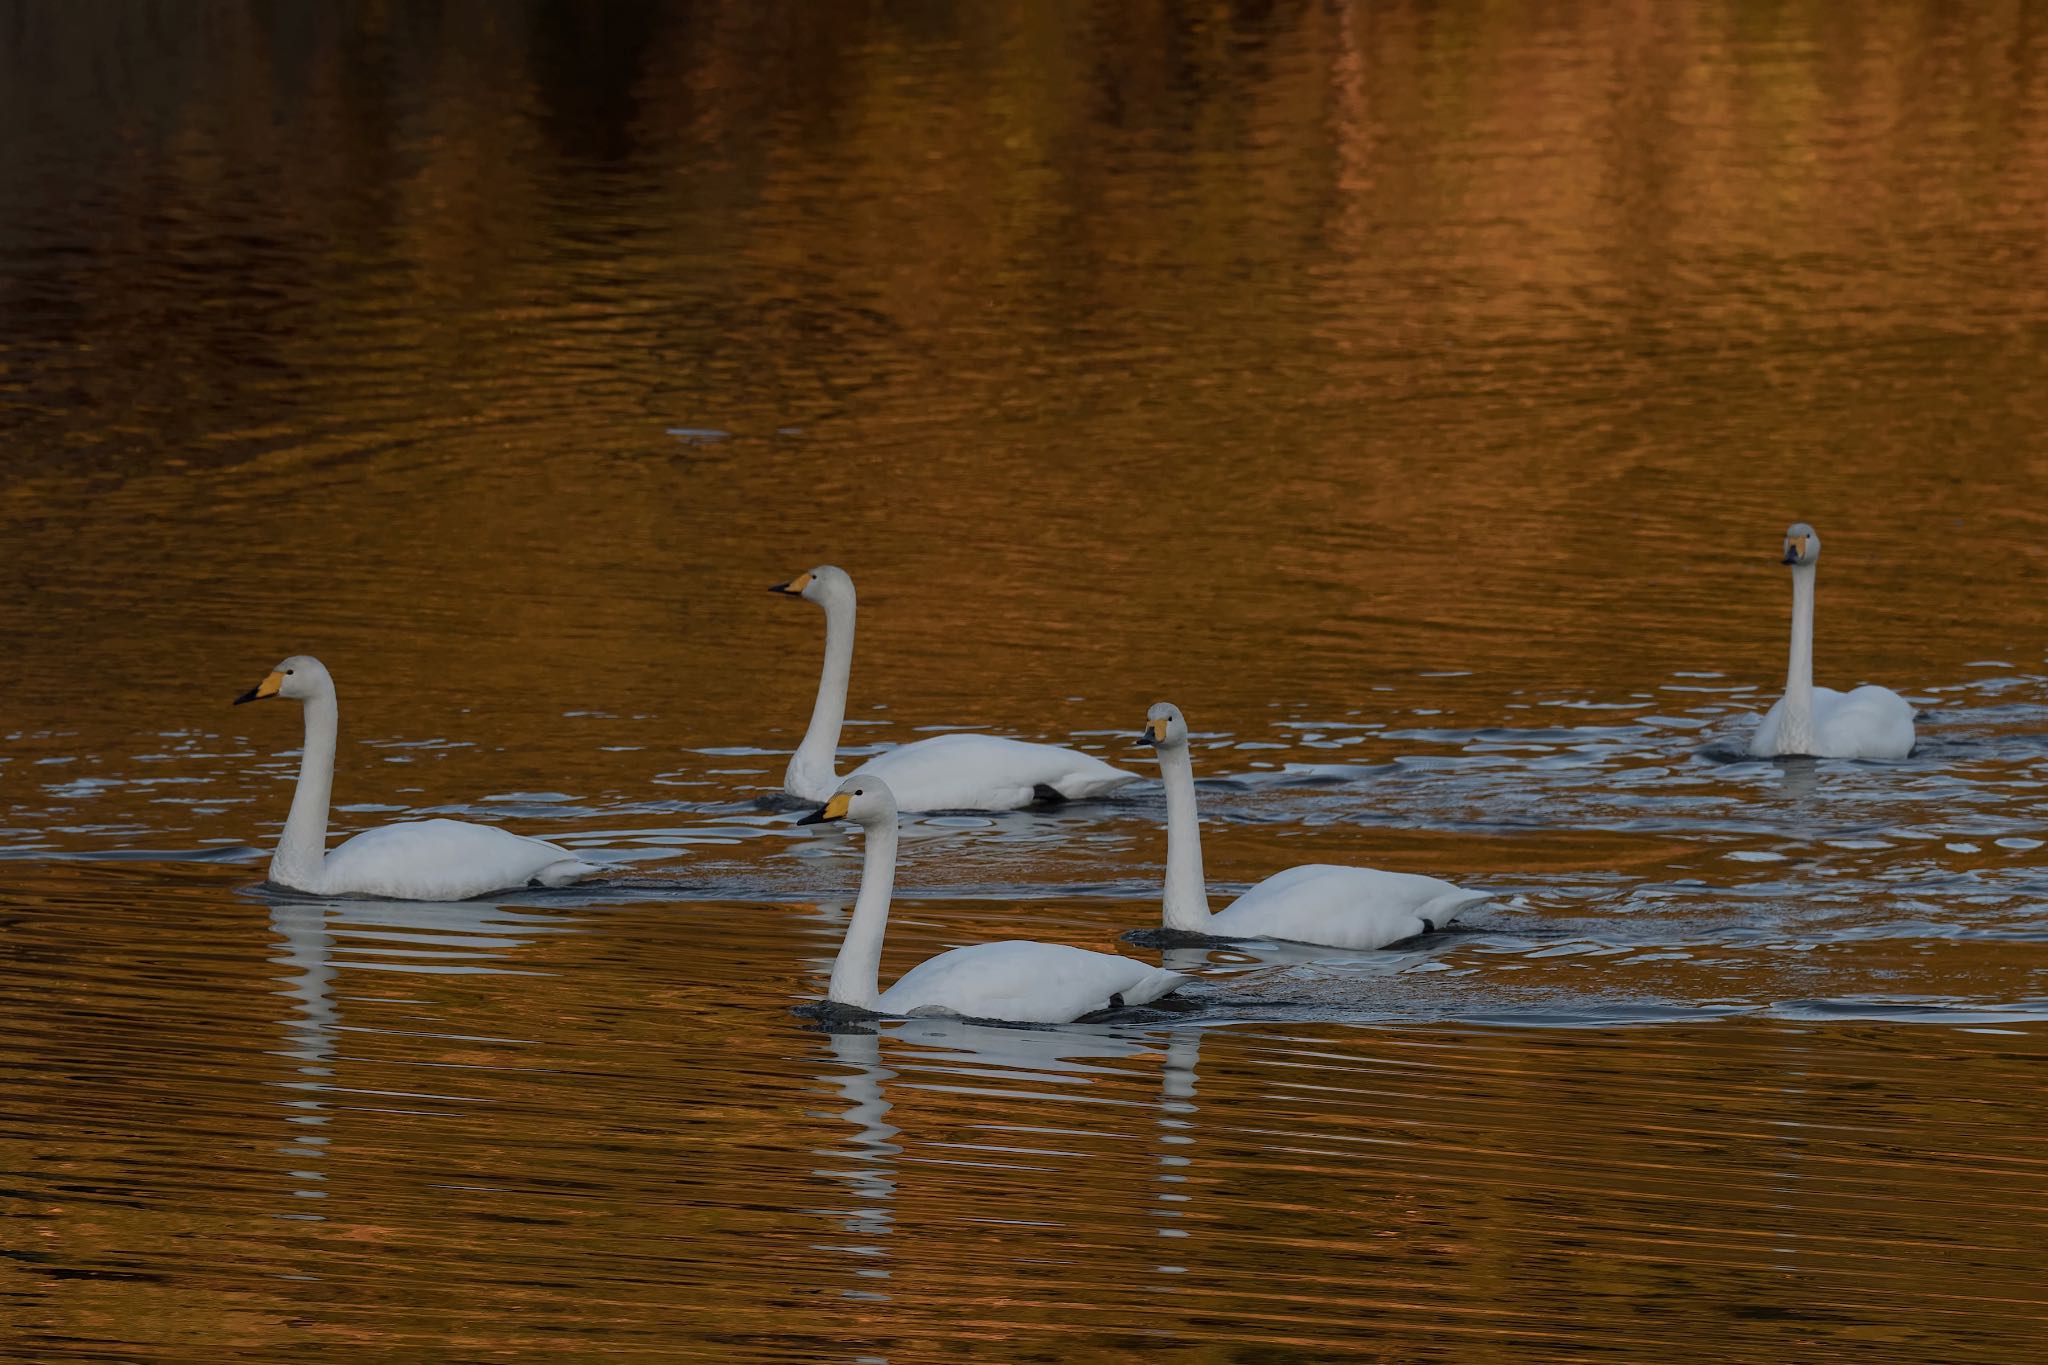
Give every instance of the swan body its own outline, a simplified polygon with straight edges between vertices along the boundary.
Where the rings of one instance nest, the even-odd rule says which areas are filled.
[[[897,843],[898,808],[886,780],[856,774],[843,781],[822,808],[798,822],[804,824],[843,819],[862,825],[866,836],[860,891],[832,973],[828,998],[833,1004],[901,1016],[947,1015],[1021,1023],[1053,1024],[1070,1022],[1097,1011],[1147,1004],[1170,993],[1187,979],[1183,974],[1112,954],[1023,940],[988,943],[944,951],[909,970],[885,991],[878,989],[879,962],[892,892]]]
[[[1445,927],[1463,911],[1484,902],[1489,897],[1428,876],[1341,865],[1309,864],[1286,869],[1256,884],[1225,909],[1212,915],[1202,932],[1225,937],[1266,938],[1352,949],[1371,949]]]
[[[1862,759],[1905,758],[1915,743],[1913,706],[1892,690],[1869,684],[1845,693],[1812,684],[1814,593],[1821,539],[1807,523],[1795,523],[1785,534],[1783,562],[1792,568],[1794,601],[1785,693],[1760,722],[1750,741],[1750,753],[1757,757],[1796,756]]]
[[[295,888],[325,894],[353,894],[395,899],[460,900],[511,887],[569,885],[597,872],[599,868],[546,841],[517,835],[497,827],[443,819],[389,825],[359,833],[324,856],[320,885]]]
[[[980,734],[950,733],[895,748],[867,759],[853,774],[879,776],[894,790],[900,787],[918,794],[912,810],[1015,809],[1043,799],[1048,788],[1062,799],[1084,799],[1104,795],[1136,777],[1090,755],[1058,746]]]
[[[1865,685],[1846,693],[1819,686],[1810,688],[1810,717],[1804,730],[1787,719],[1789,698],[1781,698],[1764,716],[1752,738],[1751,753],[1756,756],[1800,755],[1841,758],[1886,759],[1906,757],[1915,743],[1914,710],[1898,693],[1877,685]]]
[[[882,1013],[901,1015],[953,1015],[1029,1023],[1065,1023],[1095,1011],[1145,1004],[1170,992],[1185,978],[1180,974],[1114,955],[1067,946],[1023,940],[1008,940],[954,949],[919,963],[881,994],[875,1008]]]
[[[1350,949],[1374,949],[1447,926],[1465,911],[1491,898],[1434,877],[1339,865],[1309,864],[1286,869],[1259,882],[1221,912],[1210,913],[1201,858],[1198,817],[1187,726],[1177,707],[1164,702],[1151,708],[1141,742],[1155,746],[1159,755],[1168,806],[1168,846],[1162,917],[1167,930],[1215,937],[1262,938]]]
[[[978,734],[948,734],[907,744],[868,759],[855,773],[879,776],[891,789],[901,811],[1016,809],[1046,799],[1079,800],[1103,796],[1136,779],[1138,775],[1071,748]],[[827,614],[826,650],[810,724],[786,771],[784,789],[789,795],[808,801],[826,802],[837,790],[836,755],[844,717],[855,631],[856,597],[850,575],[827,564],[771,589],[817,603]]]
[[[281,696],[305,703],[305,739],[292,807],[269,868],[271,883],[320,896],[353,895],[412,900],[461,900],[515,887],[568,885],[602,870],[559,846],[491,826],[441,819],[401,823],[359,833],[329,853],[325,847],[338,722],[338,706],[332,678],[318,660],[306,655],[285,659],[262,683],[236,699],[236,704]]]

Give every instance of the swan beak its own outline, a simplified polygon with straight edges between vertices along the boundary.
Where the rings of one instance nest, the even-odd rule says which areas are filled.
[[[258,685],[235,698],[232,704],[239,705],[272,697],[278,694],[282,686],[283,676],[282,672],[273,671]]]
[[[811,825],[845,818],[851,800],[847,795],[840,793],[830,798],[824,806],[798,820],[797,825]]]
[[[794,579],[783,583],[771,586],[769,591],[786,595],[801,596],[813,580],[813,574],[806,572]]]
[[[1140,735],[1134,742],[1134,747],[1155,747],[1162,742],[1163,736],[1155,732],[1156,723],[1149,720]]]
[[[1806,545],[1804,537],[1786,543],[1782,562],[1787,565],[1793,565],[1799,563],[1804,556]]]

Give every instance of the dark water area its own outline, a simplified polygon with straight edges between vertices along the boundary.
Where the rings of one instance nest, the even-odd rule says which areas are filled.
[[[2028,4],[1281,5],[0,4],[0,1359],[627,1357],[783,1361],[2035,1361],[2048,1320],[2048,381],[2048,21]],[[1164,952],[1195,977],[1183,1010],[1042,1030],[918,1018],[829,1033],[791,1009],[821,996],[858,876],[860,839],[773,801],[817,684],[819,613],[761,589],[829,561],[862,593],[846,757],[960,725],[1083,747],[1145,776],[1125,798],[1020,813],[907,817],[884,979],[949,946],[1020,937],[1105,950],[1159,919],[1163,795],[1131,737],[1162,698],[1188,714],[1216,903],[1286,865],[1328,861],[1434,874],[1493,894],[1459,929],[1372,953],[1262,943]],[[550,838],[611,869],[601,881],[452,905],[304,898],[261,887],[298,767],[297,709],[227,704],[291,652],[323,658],[341,694],[334,833],[444,814]],[[1744,759],[1746,734],[1783,685],[1789,596],[1778,538],[1794,519],[1819,527],[1818,677],[1898,689],[1921,713],[1913,755],[1895,763]]]

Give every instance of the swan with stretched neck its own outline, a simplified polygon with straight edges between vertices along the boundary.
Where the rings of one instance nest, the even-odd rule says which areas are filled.
[[[1905,758],[1915,744],[1914,708],[1897,693],[1876,685],[1863,685],[1846,694],[1813,684],[1814,591],[1821,540],[1810,525],[1797,522],[1785,532],[1782,562],[1792,568],[1793,610],[1785,693],[1760,722],[1749,745],[1752,756],[1798,756],[1863,759]]]
[[[289,814],[270,865],[270,881],[279,886],[319,895],[349,895],[418,900],[462,900],[496,891],[533,885],[558,886],[575,882],[602,870],[556,845],[489,826],[439,819],[385,826],[360,833],[330,852],[325,849],[338,724],[337,692],[328,671],[317,659],[304,655],[287,658],[260,683],[234,700],[236,705],[278,697],[300,701],[304,707],[305,733],[299,776]]]
[[[887,783],[873,774],[855,774],[841,783],[822,808],[802,818],[799,825],[844,819],[859,825],[865,833],[861,887],[829,981],[828,1000],[834,1005],[888,1015],[949,1015],[1017,1023],[1066,1023],[1099,1011],[1148,1004],[1174,991],[1185,979],[1184,975],[1116,955],[1020,939],[948,950],[924,961],[881,991],[877,977],[894,883],[899,807]]]
[[[1102,796],[1136,779],[1137,775],[1070,748],[987,735],[955,733],[909,743],[868,759],[855,772],[884,777],[903,811],[1016,809],[1039,801],[1088,799]],[[836,756],[845,711],[855,632],[856,598],[851,577],[835,566],[819,566],[769,590],[816,603],[826,614],[825,655],[810,723],[786,770],[784,789],[790,795],[806,801],[825,801],[837,788]]]
[[[1162,909],[1163,927],[1171,934],[1224,938],[1260,938],[1352,949],[1371,949],[1444,928],[1465,911],[1490,897],[1432,877],[1342,865],[1308,864],[1286,869],[1259,882],[1221,912],[1210,912],[1204,876],[1188,726],[1176,706],[1162,702],[1152,707],[1138,742],[1157,750],[1167,802],[1167,856]]]

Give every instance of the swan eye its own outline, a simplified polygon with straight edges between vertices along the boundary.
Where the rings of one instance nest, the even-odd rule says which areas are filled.
[[[291,676],[296,670],[290,669],[283,670],[287,676]]]

